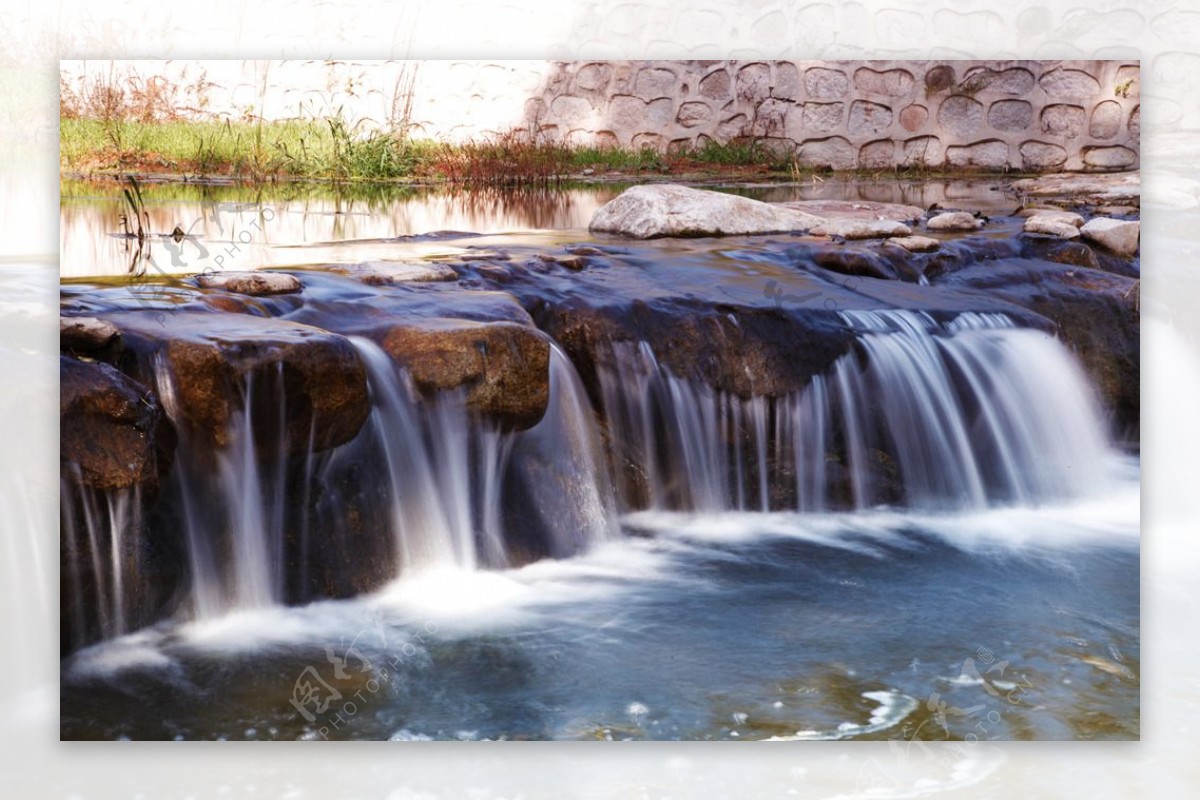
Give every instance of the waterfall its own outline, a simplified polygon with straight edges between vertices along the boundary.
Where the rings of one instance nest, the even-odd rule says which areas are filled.
[[[63,571],[64,600],[69,596],[70,606],[64,609],[64,619],[73,630],[69,632],[73,642],[98,637],[106,639],[126,633],[141,624],[138,579],[140,556],[136,535],[143,525],[141,495],[137,488],[100,491],[82,486],[77,476],[63,476],[61,484]],[[94,630],[87,631],[90,620]]]
[[[389,489],[389,524],[398,555],[397,573],[449,567],[467,570],[507,567],[509,543],[522,542],[528,549],[558,557],[570,556],[613,535],[616,529],[616,506],[594,416],[575,368],[557,347],[552,348],[550,363],[550,399],[544,418],[526,432],[502,432],[469,414],[463,394],[445,391],[427,402],[419,399],[407,376],[378,345],[366,338],[351,338],[367,367],[372,410],[366,435],[382,452]],[[521,499],[521,518],[515,523],[504,520],[510,494]]]
[[[230,420],[227,445],[210,453],[181,434],[168,495],[178,505],[188,557],[192,609],[197,618],[214,617],[234,609],[258,608],[278,603],[284,598],[284,544],[286,535],[288,442],[279,435],[268,449],[259,445],[259,429],[282,432],[287,413],[281,366],[277,364],[258,374],[250,373],[236,393],[236,412]],[[179,420],[173,376],[162,360],[154,364],[155,384],[169,418]]]
[[[371,340],[356,337],[351,340],[366,365],[372,408],[367,433],[381,448],[389,492],[389,525],[399,558],[398,571],[414,571],[445,566],[471,570],[480,566],[503,567],[508,561],[495,512],[487,502],[498,500],[501,467],[511,446],[506,437],[482,424],[471,422],[461,393],[443,393],[423,407],[404,372],[399,371],[389,355]]]
[[[280,364],[258,367],[232,393],[233,414],[219,448],[196,440],[181,425],[174,377],[163,361],[145,365],[180,438],[171,475],[156,498],[130,490],[104,492],[79,489],[79,476],[63,475],[64,629],[73,643],[118,636],[176,609],[202,619],[236,610],[359,594],[399,577],[436,569],[500,569],[544,557],[565,558],[619,536],[618,511],[646,509],[710,512],[791,510],[818,512],[889,505],[928,510],[976,509],[996,505],[1036,505],[1104,491],[1110,455],[1099,414],[1083,373],[1060,342],[1042,332],[1016,328],[1002,315],[964,314],[947,323],[913,311],[844,312],[841,316],[857,335],[854,347],[803,389],[780,397],[739,397],[669,372],[646,343],[617,343],[597,369],[601,409],[594,409],[573,364],[555,344],[550,345],[548,406],[541,420],[527,431],[502,431],[471,410],[462,391],[423,398],[388,354],[368,339],[351,339],[367,370],[371,415],[354,440],[320,453],[287,441],[288,404]]]
[[[550,403],[542,420],[532,428],[517,435],[512,463],[515,480],[523,483],[525,496],[539,520],[550,555],[557,557],[571,556],[618,535],[617,503],[599,428],[582,382],[570,360],[557,345],[552,345],[550,359]]]
[[[1005,503],[1031,504],[1082,496],[1104,486],[1109,454],[1098,410],[1081,370],[1060,343],[1042,332],[1017,329],[1003,315],[963,314],[945,325],[926,314],[903,311],[843,312],[843,320],[859,334],[856,348],[802,390],[782,397],[737,397],[674,375],[660,365],[648,345],[614,345],[612,357],[598,372],[615,465],[629,465],[636,480],[624,482],[623,507],[704,511],[739,510],[865,508],[884,503],[923,509],[970,509]]]

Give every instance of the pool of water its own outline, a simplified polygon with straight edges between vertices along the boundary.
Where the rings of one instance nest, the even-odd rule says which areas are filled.
[[[624,518],[622,538],[572,560],[547,560],[504,572],[434,572],[402,578],[378,593],[354,600],[242,612],[204,623],[168,623],[80,652],[64,664],[61,705],[63,738],[204,739],[885,739],[903,742],[1138,738],[1139,638],[1137,466],[1124,461],[1122,490],[1094,501],[1060,507],[995,509],[974,514],[924,515],[891,510],[832,515],[635,513]]]

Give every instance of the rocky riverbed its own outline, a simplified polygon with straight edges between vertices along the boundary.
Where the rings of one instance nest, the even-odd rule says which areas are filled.
[[[559,348],[577,372],[602,438],[610,442],[604,378],[626,347],[647,349],[667,373],[747,403],[799,394],[855,350],[862,333],[847,315],[901,310],[947,326],[965,313],[1001,316],[1013,325],[1053,334],[1080,360],[1115,438],[1136,449],[1139,428],[1138,191],[1135,176],[1042,177],[1006,186],[1005,209],[945,201],[925,207],[882,201],[822,199],[774,202],[674,185],[634,186],[595,211],[589,231],[485,243],[462,237],[443,253],[387,259],[387,241],[376,241],[370,260],[314,263],[249,272],[229,270],[141,281],[72,279],[61,287],[63,516],[76,521],[113,507],[116,492],[140,523],[122,543],[125,571],[95,538],[64,548],[64,570],[98,586],[135,571],[158,586],[137,596],[124,626],[135,628],[172,612],[186,593],[185,541],[173,532],[163,500],[179,471],[221,463],[238,437],[251,436],[253,457],[275,460],[284,487],[302,462],[330,457],[362,435],[378,402],[360,340],[374,344],[407,376],[418,403],[459,396],[470,419],[492,431],[515,434],[535,429],[552,403],[552,351]],[[378,566],[389,548],[358,546],[331,550],[311,531],[302,544],[291,533],[285,550],[287,563],[340,562],[307,578],[282,577],[286,602],[363,592],[389,579],[393,570]],[[64,598],[64,650],[103,636],[103,608]],[[527,560],[552,551],[547,538],[529,533],[516,550]],[[640,466],[617,463],[618,486],[645,486]],[[375,524],[366,513],[354,524],[365,531]],[[369,476],[347,477],[368,493]]]

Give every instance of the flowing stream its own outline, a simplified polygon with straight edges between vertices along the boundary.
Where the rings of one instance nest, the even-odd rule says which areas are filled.
[[[615,342],[596,366],[592,393],[564,349],[550,342],[550,403],[539,423],[523,431],[504,430],[473,415],[462,392],[424,396],[374,339],[349,337],[367,372],[370,415],[355,439],[322,452],[280,436],[292,414],[282,368],[257,370],[229,399],[237,408],[227,440],[215,448],[181,438],[170,477],[149,509],[130,491],[78,493],[64,480],[64,594],[75,611],[98,610],[95,643],[64,658],[60,723],[64,739],[973,739],[1132,738],[1139,731],[1138,458],[1115,450],[1087,377],[1061,341],[996,312],[946,314],[878,309],[838,312],[853,344],[831,367],[791,393],[737,395],[674,372],[647,341]],[[177,419],[175,377],[163,362],[144,365],[170,419]],[[129,532],[158,531],[148,563]],[[151,608],[171,613],[148,626],[135,623]],[[151,574],[149,563],[177,565],[173,575]]]
[[[471,421],[456,394],[419,403],[401,370],[370,340],[353,341],[369,370],[372,416],[357,440],[300,466],[301,480],[285,482],[284,457],[255,450],[248,410],[209,472],[181,464],[174,489],[187,535],[192,602],[181,618],[130,634],[122,604],[128,578],[117,565],[95,601],[105,607],[104,642],[72,657],[65,675],[64,730],[75,737],[368,737],[831,738],[880,736],[906,719],[929,722],[926,695],[982,693],[1001,737],[1092,737],[1085,710],[1049,715],[1033,694],[1060,693],[1075,674],[1100,670],[1131,713],[1136,707],[1136,589],[1110,583],[1110,570],[1137,562],[1136,467],[1109,450],[1089,390],[1065,349],[1047,334],[1013,328],[1003,317],[964,315],[945,325],[913,312],[846,314],[860,334],[857,347],[803,391],[782,398],[737,398],[669,374],[646,346],[618,348],[602,379],[610,436],[606,449],[590,402],[568,358],[553,349],[550,409],[533,430],[506,434]],[[289,557],[287,511],[348,480],[374,480],[391,585],[357,598],[284,607]],[[303,671],[327,666],[325,650],[350,665],[341,678],[377,687],[366,715],[299,714],[287,701]],[[112,497],[69,525],[67,541],[120,531],[129,506]],[[87,713],[96,699],[130,691],[158,699],[153,712],[130,707],[108,720]],[[610,464],[629,461],[645,479],[639,493],[615,491]],[[509,549],[540,537],[544,560],[514,568]],[[214,705],[172,700],[171,690],[200,685],[222,696]],[[213,652],[229,654],[234,689],[201,668]],[[518,493],[529,514],[505,519],[501,498]],[[334,516],[348,511],[331,493],[317,507]],[[1047,644],[1071,657],[1056,666],[1043,652]],[[893,614],[911,621],[904,633],[885,624]],[[349,688],[328,677],[325,686],[345,697]],[[1126,732],[1137,720],[1111,723]]]

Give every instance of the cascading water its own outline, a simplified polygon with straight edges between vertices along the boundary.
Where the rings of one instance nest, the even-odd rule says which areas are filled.
[[[368,433],[383,451],[390,494],[390,528],[399,556],[399,570],[411,571],[440,567],[455,567],[471,570],[479,566],[502,567],[508,563],[493,504],[497,499],[500,474],[511,444],[505,436],[483,425],[470,423],[463,398],[457,394],[444,394],[422,409],[405,377],[388,355],[371,340],[355,337],[352,341],[367,367],[372,406]]]
[[[278,603],[284,598],[284,552],[288,455],[286,439],[280,437],[266,452],[256,444],[256,427],[267,425],[282,432],[286,411],[281,371],[277,368],[258,376],[250,374],[238,395],[239,409],[230,422],[228,445],[210,454],[185,440],[181,442],[172,472],[175,478],[170,497],[178,499],[187,546],[193,613],[201,619],[216,616],[234,609],[256,608]],[[173,376],[161,362],[155,364],[155,384],[169,418],[179,420]],[[268,409],[277,419],[255,419],[255,410]],[[258,403],[260,393],[267,403]]]
[[[70,634],[74,641],[86,640],[84,605],[91,607],[98,629],[94,635],[107,639],[126,633],[139,624],[137,609],[139,553],[134,535],[142,525],[140,490],[136,488],[102,492],[81,487],[78,481],[62,480],[61,485],[63,513],[63,581],[69,588],[70,609],[64,617],[74,629]]]
[[[540,529],[545,533],[549,553],[556,557],[571,556],[618,535],[616,500],[594,413],[574,366],[558,346],[552,344],[550,359],[550,403],[542,420],[534,427],[517,435],[512,460],[514,479],[523,485],[523,494],[540,520]]]
[[[399,556],[398,572],[404,573],[432,568],[500,568],[509,565],[508,543],[530,533],[505,524],[504,515],[506,490],[519,490],[527,512],[519,525],[524,528],[536,527],[542,540],[540,549],[555,557],[568,556],[606,538],[616,530],[615,504],[593,416],[580,381],[570,361],[555,346],[550,359],[550,402],[542,421],[527,431],[506,434],[470,417],[461,394],[443,393],[431,402],[420,402],[406,376],[377,344],[365,338],[352,338],[367,367],[373,405],[367,435],[381,450],[390,488],[390,526]]]
[[[177,524],[183,568],[163,586],[185,583],[190,615],[204,619],[236,610],[360,593],[394,578],[433,569],[499,569],[543,556],[568,557],[619,535],[617,507],[698,512],[861,509],[883,504],[930,510],[975,509],[997,504],[1035,504],[1094,493],[1104,485],[1110,455],[1088,384],[1065,349],[1048,334],[1015,328],[1001,315],[963,314],[945,325],[920,312],[845,312],[842,319],[859,334],[855,348],[802,390],[785,396],[740,398],[672,374],[661,366],[648,346],[617,345],[599,370],[605,437],[573,364],[556,345],[550,345],[550,401],[541,422],[526,431],[502,432],[470,413],[461,393],[422,399],[388,354],[370,339],[352,339],[367,369],[372,413],[356,440],[320,454],[286,441],[287,400],[282,372],[269,364],[248,376],[233,398],[237,406],[224,447],[213,450],[181,437],[170,479],[151,508],[156,524]],[[71,604],[94,604],[99,610],[98,632],[73,631],[74,642],[117,636],[150,620],[137,597],[143,501],[131,493],[90,493],[63,504]],[[160,364],[151,364],[154,383],[169,418],[180,421],[172,374]]]
[[[1003,315],[964,314],[943,326],[926,314],[899,311],[845,312],[842,319],[860,333],[857,350],[841,358],[826,376],[816,376],[803,391],[779,398],[738,398],[675,376],[660,366],[648,347],[614,347],[613,360],[599,371],[616,464],[633,464],[645,487],[625,487],[625,507],[700,511],[792,509],[810,511],[891,503],[922,509],[979,508],[995,503],[1035,503],[1085,495],[1104,485],[1108,453],[1098,412],[1083,375],[1060,343],[1042,332],[1016,329]]]

